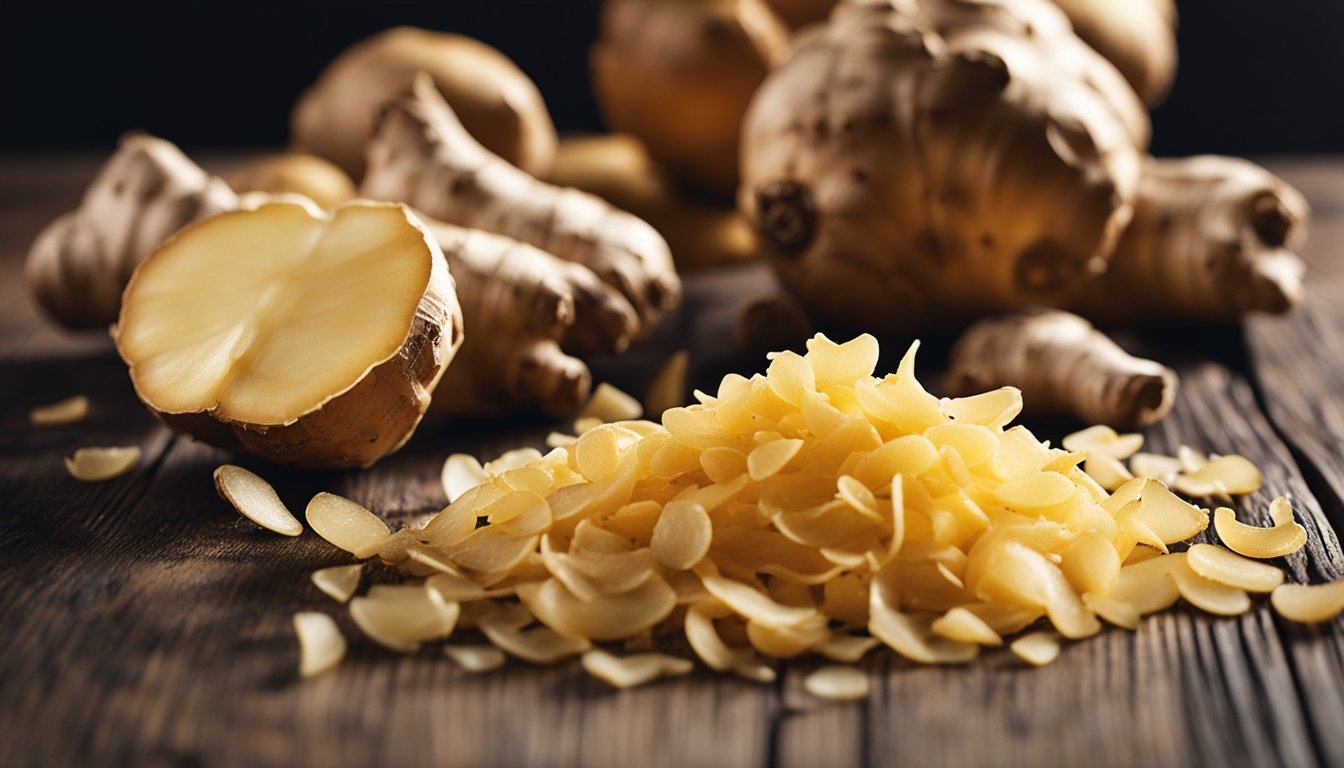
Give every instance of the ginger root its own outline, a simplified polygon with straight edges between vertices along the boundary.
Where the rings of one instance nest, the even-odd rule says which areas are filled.
[[[1302,301],[1304,264],[1294,253],[1304,243],[1309,209],[1301,193],[1254,163],[1230,157],[1202,156],[1177,160],[1149,159],[1143,169],[1132,223],[1126,228],[1105,275],[1080,285],[1078,295],[1065,302],[1067,307],[1100,323],[1137,325],[1166,322],[1228,323],[1254,311],[1283,313]]]
[[[742,119],[753,94],[773,65],[787,50],[789,31],[762,0],[604,0],[600,35],[591,52],[593,87],[604,121],[610,130],[633,134],[647,146],[652,157],[686,185],[705,193],[731,199],[738,182],[738,151]]]
[[[199,168],[171,143],[141,133],[123,136],[118,151],[107,161],[86,191],[78,209],[56,219],[37,236],[28,254],[25,274],[29,293],[54,321],[70,329],[106,327],[116,320],[123,288],[140,262],[167,238],[189,223],[238,207],[238,197],[224,181]]]
[[[411,92],[386,105],[380,127],[368,147],[366,171],[360,193],[374,199],[404,201],[426,215],[451,224],[498,233],[532,245],[561,258],[587,267],[628,302],[642,323],[641,331],[680,300],[680,285],[667,244],[651,226],[631,214],[616,209],[593,195],[544,183],[494,155],[472,138],[427,77],[418,77]],[[616,337],[608,349],[618,352],[629,339]]]
[[[631,338],[638,321],[630,307],[588,270],[526,244],[499,235],[431,221],[430,229],[449,261],[463,302],[468,337],[454,367],[450,368],[434,397],[434,409],[450,413],[479,415],[533,406],[554,417],[572,413],[587,399],[592,378],[585,364],[561,350],[592,352],[611,348],[619,340]]]
[[[550,166],[557,140],[555,129],[538,88],[514,63],[494,48],[464,36],[397,26],[352,45],[329,64],[312,87],[302,95],[290,118],[293,148],[327,158],[358,179],[364,171],[364,147],[373,134],[381,106],[410,87],[417,72],[426,72],[474,137],[494,153],[532,174],[544,174]]]
[[[1021,389],[1023,401],[1037,413],[1068,414],[1090,424],[1104,424],[1119,428],[1143,427],[1160,419],[1172,408],[1178,384],[1176,372],[1156,362],[1131,356],[1082,318],[1063,311],[1038,308],[976,322],[960,336],[950,354],[946,383],[951,396],[968,395],[1007,385]]]
[[[619,209],[628,211],[652,225],[667,241],[678,270],[696,269],[723,263],[733,263],[755,258],[756,235],[735,207],[717,201],[694,198],[676,187],[665,171],[656,166],[648,152],[638,140],[628,135],[607,135],[561,140],[551,172],[545,181],[563,187],[572,187],[597,195]]]
[[[587,399],[591,380],[586,364],[560,351],[561,347],[575,354],[621,351],[639,330],[639,318],[626,300],[588,269],[509,238],[443,224],[419,215],[444,254],[457,285],[467,336],[454,364],[434,392],[434,407],[456,414],[482,414],[533,407],[554,415],[571,412]],[[210,177],[169,142],[139,134],[128,139],[106,165],[86,197],[95,198],[112,189],[140,189],[139,206],[101,216],[76,215],[83,228],[81,238],[70,241],[63,255],[71,264],[98,263],[100,244],[123,238],[122,232],[154,233],[161,243],[174,234],[163,219],[143,221],[139,218],[159,210],[178,210],[171,205],[181,190],[197,180],[206,180],[216,206],[229,210],[258,208],[274,201],[295,202],[296,197],[259,192],[238,196],[222,180]],[[79,309],[90,290],[107,297],[107,324],[115,320],[130,269],[124,274],[107,270],[91,275],[92,285],[82,282],[64,283],[58,273],[42,287],[61,305]],[[139,185],[146,158],[157,159],[155,185]],[[226,431],[218,431],[217,444],[234,438]],[[206,429],[208,424],[187,426],[194,434]],[[143,249],[146,254],[158,244],[146,242]]]
[[[396,450],[410,437],[429,405],[430,395],[462,341],[462,315],[444,257],[424,226],[402,205],[358,202],[325,213],[311,203],[275,202],[253,209],[222,213],[186,228],[157,249],[137,268],[126,288],[114,337],[140,400],[166,424],[217,446],[247,450],[277,463],[322,467],[363,467]]]
[[[287,153],[264,157],[228,175],[226,180],[231,188],[240,193],[297,194],[316,202],[322,208],[329,209],[358,197],[355,184],[345,172],[329,161],[314,155],[299,153]]]
[[[1062,11],[1042,0],[844,0],[825,24],[799,37],[791,58],[767,76],[744,120],[740,206],[751,221],[783,284],[820,324],[901,334],[933,327],[958,327],[988,315],[1038,305],[1062,307],[1102,321],[1121,319],[1229,321],[1255,310],[1284,311],[1298,302],[1301,263],[1291,251],[1306,207],[1289,187],[1248,163],[1226,159],[1154,162],[1145,157],[1150,127],[1142,101],[1117,69],[1076,35]]]

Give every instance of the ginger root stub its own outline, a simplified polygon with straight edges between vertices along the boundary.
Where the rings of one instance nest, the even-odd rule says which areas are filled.
[[[340,207],[328,215],[310,204],[287,202],[221,214],[184,230],[144,260],[127,285],[115,337],[139,397],[164,423],[212,444],[246,450],[279,463],[327,467],[367,466],[402,445],[420,421],[433,389],[462,341],[462,315],[443,254],[423,225],[403,205],[358,203]]]

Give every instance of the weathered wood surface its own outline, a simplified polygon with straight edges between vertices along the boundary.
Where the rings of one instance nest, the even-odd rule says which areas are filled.
[[[0,539],[0,765],[730,765],[734,766],[1001,765],[1344,765],[1344,621],[1307,629],[1277,619],[1262,601],[1245,617],[1218,620],[1183,607],[1149,619],[1134,633],[1116,630],[1067,646],[1059,662],[1042,670],[1027,669],[1005,652],[989,653],[968,668],[920,668],[880,651],[864,663],[875,685],[868,701],[845,704],[820,703],[803,692],[802,679],[816,661],[785,663],[778,684],[762,686],[705,672],[627,692],[613,692],[572,665],[540,669],[514,663],[495,675],[468,676],[431,650],[403,658],[364,641],[342,616],[352,654],[335,673],[300,683],[290,617],[298,609],[337,610],[306,581],[311,569],[345,560],[313,535],[283,540],[242,520],[214,495],[209,473],[226,455],[164,431],[139,406],[107,340],[58,334],[38,318],[23,293],[20,262],[32,237],[46,221],[74,204],[96,165],[95,157],[0,157]],[[1308,306],[1292,317],[1255,319],[1244,332],[1207,332],[1129,339],[1178,367],[1184,386],[1176,413],[1149,433],[1150,446],[1244,453],[1266,470],[1266,488],[1238,505],[1242,515],[1263,517],[1268,498],[1290,493],[1312,537],[1308,548],[1286,560],[1295,579],[1316,581],[1344,574],[1338,531],[1344,506],[1344,160],[1296,161],[1273,165],[1308,194],[1316,211]],[[517,420],[464,424],[430,419],[402,452],[364,473],[263,470],[294,508],[319,489],[348,495],[394,521],[437,509],[444,501],[436,477],[442,457],[456,449],[485,455],[539,440],[554,424]],[[764,271],[751,267],[690,277],[686,308],[653,339],[621,361],[599,361],[598,374],[636,391],[670,350],[690,347],[697,384],[710,387],[724,371],[756,368],[726,342],[735,302],[763,288]],[[134,473],[110,483],[80,484],[67,477],[60,458],[81,445],[133,444],[145,453]],[[93,416],[79,426],[35,429],[25,423],[28,408],[79,392],[93,398]]]

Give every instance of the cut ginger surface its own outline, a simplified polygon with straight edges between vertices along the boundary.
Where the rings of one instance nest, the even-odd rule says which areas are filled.
[[[140,398],[169,422],[210,442],[227,442],[210,423],[247,427],[244,446],[290,464],[365,465],[400,445],[421,418],[431,390],[460,341],[460,312],[442,253],[415,217],[401,205],[361,203],[342,207],[328,215],[307,204],[285,202],[222,214],[189,228],[160,248],[137,270],[126,291],[116,338]],[[256,450],[273,428],[293,425],[308,418],[301,433],[271,435],[285,444],[273,451]],[[207,420],[172,417],[206,415]]]

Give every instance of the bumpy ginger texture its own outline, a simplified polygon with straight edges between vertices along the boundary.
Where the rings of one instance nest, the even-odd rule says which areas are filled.
[[[455,225],[502,234],[588,268],[621,295],[638,316],[644,330],[679,301],[681,288],[666,241],[647,223],[587,193],[575,189],[555,187],[533,177],[495,155],[475,141],[427,78],[419,77],[411,92],[387,104],[379,127],[367,150],[367,169],[361,184],[361,194],[374,199],[403,201],[432,218]]]
[[[782,658],[813,652],[853,663],[881,642],[918,663],[961,663],[1043,618],[1068,639],[1099,633],[1100,618],[1132,630],[1142,615],[1167,608],[1183,596],[1207,610],[1238,613],[1250,607],[1245,591],[1214,580],[1245,569],[1224,552],[1216,560],[1232,565],[1198,574],[1183,553],[1168,548],[1207,529],[1210,513],[1177,498],[1158,482],[1140,478],[1108,494],[1078,467],[1086,454],[1052,448],[1012,421],[1023,403],[1019,392],[1006,388],[965,398],[938,400],[915,380],[913,346],[894,375],[874,378],[879,345],[868,335],[839,346],[818,335],[804,354],[777,353],[765,375],[725,377],[716,395],[696,394],[701,404],[667,410],[660,424],[633,420],[595,427],[570,444],[529,461],[518,450],[484,466],[486,478],[422,525],[392,533],[374,516],[350,502],[315,499],[308,512],[313,529],[358,557],[378,556],[414,579],[394,587],[377,585],[351,603],[352,618],[374,640],[404,652],[472,626],[508,653],[542,664],[585,652],[596,642],[626,641],[626,648],[646,650],[665,636],[683,634],[707,666],[767,681],[774,675],[755,655]],[[1295,527],[1285,501],[1275,513]]]
[[[1219,156],[1200,156],[1176,160],[1147,158],[1135,202],[1135,217],[1122,236],[1104,277],[1083,284],[1064,306],[1108,325],[1140,325],[1164,322],[1234,322],[1252,311],[1286,312],[1302,301],[1304,264],[1295,252],[1305,243],[1309,207],[1304,197],[1295,189],[1249,161]]]
[[[1003,386],[1015,386],[1036,413],[1063,413],[1089,423],[1124,428],[1144,426],[1163,418],[1174,404],[1178,381],[1176,372],[1156,362],[1133,357],[1083,319],[1064,311],[1039,308],[976,322],[958,339],[950,354],[946,386],[951,394],[964,396]]]
[[[762,0],[604,0],[599,36],[591,52],[593,88],[605,123],[611,131],[631,133],[647,146],[651,156],[682,182],[699,191],[728,199],[734,195],[738,180],[738,153],[742,119],[752,96],[773,65],[788,52],[788,30]]]
[[[1219,321],[1254,310],[1281,311],[1301,294],[1296,255],[1249,244],[1232,258],[1223,257],[1226,242],[1253,227],[1258,210],[1301,211],[1300,196],[1262,169],[1224,157],[1177,164],[1144,160],[1150,127],[1141,101],[1119,72],[1073,33],[1063,13],[1043,0],[921,0],[881,2],[841,2],[825,26],[801,37],[791,58],[766,78],[744,121],[740,202],[785,286],[820,323],[901,333],[932,326],[958,327],[984,316],[1037,304],[1066,307],[1087,317],[1110,320],[1116,313],[1092,299],[1106,293],[1123,301],[1158,287],[1170,298],[1145,309],[1151,319]],[[1253,298],[1214,306],[1201,297],[1214,292]],[[1236,176],[1235,185],[1210,183],[1217,176]]]
[[[127,286],[114,337],[138,395],[152,412],[172,427],[221,447],[244,449],[278,463],[320,467],[367,467],[408,440],[429,405],[430,395],[462,341],[462,315],[444,257],[424,226],[401,204],[354,203],[327,214],[310,203],[278,202],[215,216],[179,232],[140,265]]]
[[[465,325],[470,330],[458,363],[436,390],[435,407],[451,413],[482,414],[533,407],[556,416],[570,413],[587,397],[591,378],[584,363],[557,350],[555,341],[574,354],[622,350],[639,330],[639,318],[623,298],[588,269],[508,238],[466,231],[421,217],[436,237],[458,285]],[[272,198],[264,193],[237,196],[222,180],[210,176],[168,141],[143,135],[128,136],[91,185],[82,208],[60,219],[39,237],[29,257],[30,287],[35,297],[60,319],[79,319],[75,311],[93,315],[82,325],[107,326],[116,319],[123,290],[132,270],[150,251],[189,221],[218,211],[254,207]],[[126,266],[111,270],[104,244],[118,244]]]
[[[142,134],[124,135],[119,148],[86,191],[78,209],[60,217],[43,229],[31,246],[26,263],[25,277],[30,294],[53,320],[71,329],[106,327],[116,320],[123,290],[133,271],[154,249],[187,224],[239,206],[238,196],[220,179],[205,172],[170,143]]]
[[[395,27],[356,43],[333,60],[299,101],[291,117],[292,144],[296,150],[326,157],[358,180],[365,166],[364,148],[375,129],[380,109],[388,101],[408,89],[417,73],[426,72],[472,134],[491,151],[531,174],[540,175],[548,171],[557,142],[556,131],[537,87],[513,62],[489,45],[462,36],[408,27]]]
[[[617,135],[563,139],[560,143],[548,182],[563,187],[573,187],[593,194],[649,223],[665,238],[679,271],[748,260],[756,256],[756,234],[732,204],[692,196],[677,187],[663,170],[654,163],[647,149],[631,135]]]

